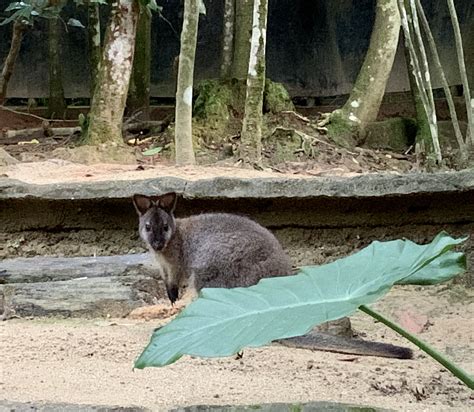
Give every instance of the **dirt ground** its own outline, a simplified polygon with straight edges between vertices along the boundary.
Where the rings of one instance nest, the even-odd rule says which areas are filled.
[[[144,347],[158,321],[133,321],[129,319],[64,320],[56,319],[21,320],[6,321],[0,324],[2,363],[0,398],[8,401],[51,402],[148,407],[156,411],[178,405],[257,404],[279,402],[334,401],[355,403],[407,411],[466,411],[474,409],[474,393],[433,360],[415,349],[415,359],[406,361],[318,352],[276,346],[245,350],[243,358],[239,360],[233,358],[205,359],[185,357],[169,367],[132,370],[133,361]],[[474,293],[457,285],[449,288],[445,286],[427,288],[417,287],[397,288],[375,306],[393,318],[417,324],[421,329],[420,337],[447,354],[469,372],[474,372]],[[353,327],[364,338],[410,346],[393,333],[361,313],[353,317]]]
[[[124,141],[131,143],[125,147],[106,145],[96,147],[78,146],[80,136],[78,132],[64,136],[46,136],[42,129],[30,135],[26,130],[33,128],[41,128],[44,122],[40,118],[6,108],[0,109],[0,146],[22,164],[33,163],[39,175],[44,176],[48,174],[39,163],[53,159],[52,169],[61,167],[61,171],[55,173],[63,177],[71,175],[87,180],[96,180],[98,175],[114,173],[129,174],[133,171],[137,172],[137,179],[145,176],[147,171],[153,175],[166,172],[173,167],[173,129],[157,130],[146,128],[124,134]],[[341,175],[388,171],[401,173],[424,169],[413,152],[413,146],[400,151],[383,150],[359,147],[349,149],[336,146],[327,136],[319,134],[315,127],[318,116],[306,117],[294,112],[287,112],[276,115],[268,114],[265,118],[265,130],[263,142],[263,155],[264,173],[314,176],[327,175]],[[247,178],[252,171],[244,172],[240,166],[238,154],[240,124],[237,120],[224,130],[215,130],[199,123],[194,123],[195,139],[195,151],[198,164],[207,166],[204,170],[205,174],[235,174]],[[73,127],[79,125],[73,119],[64,121],[51,121],[50,127]],[[142,155],[146,150],[158,146],[163,149],[161,153],[153,156]],[[25,133],[14,137],[8,137],[7,132],[14,131]],[[89,166],[78,171],[77,164]],[[64,165],[74,163],[70,170]],[[191,172],[185,172],[188,177]]]
[[[145,346],[158,321],[140,321],[128,319],[17,319],[0,322],[0,400],[131,406],[140,406],[161,410],[174,406],[205,404],[256,404],[280,402],[332,401],[368,405],[407,411],[474,410],[474,394],[441,366],[416,350],[414,360],[403,361],[307,351],[276,346],[245,350],[243,359],[193,359],[187,356],[169,367],[132,371],[133,361]],[[128,164],[80,164],[81,156],[85,163],[102,159],[103,154],[110,154],[110,148],[99,149],[100,153],[71,153],[72,141],[49,138],[30,145],[6,144],[2,147],[21,162],[0,169],[0,176],[39,184],[65,182],[101,181],[118,176],[122,179],[140,179],[162,175],[172,175],[189,179],[215,176],[254,177],[274,177],[283,173],[290,176],[348,175],[383,171],[397,173],[420,169],[413,155],[357,148],[351,151],[316,141],[317,159],[297,158],[257,171],[235,167],[230,159],[218,160],[219,167],[194,167],[176,168],[164,156],[146,160],[131,147],[132,161]],[[474,291],[459,285],[428,288],[398,288],[375,306],[393,318],[419,329],[420,336],[456,361],[470,373],[474,372]],[[66,245],[69,255],[93,254],[103,241],[103,232],[92,231],[84,238],[85,231],[49,234],[46,240],[40,232],[21,233],[14,243],[8,241],[0,257],[45,254],[62,255],[58,245]],[[360,313],[353,318],[353,328],[362,338],[410,346],[392,332]],[[0,111],[0,130],[39,127],[41,121]],[[142,250],[134,234],[124,230],[116,233],[122,251],[133,252]],[[213,142],[206,142],[216,160],[221,148],[213,149]],[[325,255],[335,255],[334,247],[326,243]],[[300,247],[297,258],[302,261],[306,260],[305,249]],[[105,249],[97,254],[106,254],[118,251]],[[51,153],[59,148],[62,155],[58,157]]]

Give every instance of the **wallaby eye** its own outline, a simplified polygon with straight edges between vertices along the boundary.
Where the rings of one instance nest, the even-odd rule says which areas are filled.
[[[151,225],[148,223],[145,224],[145,229],[147,232],[151,231]]]
[[[163,228],[166,233],[169,229],[169,225],[168,224],[164,224]]]

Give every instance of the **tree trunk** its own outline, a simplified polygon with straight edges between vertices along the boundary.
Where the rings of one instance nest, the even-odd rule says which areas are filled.
[[[437,70],[445,95],[449,110],[456,139],[458,143],[462,161],[466,161],[468,157],[468,150],[463,138],[458,119],[456,109],[449,85],[441,63],[435,42],[427,19],[420,0],[415,0],[417,14],[424,32],[431,52],[431,56],[436,70]]]
[[[88,9],[88,32],[89,52],[90,74],[90,98],[92,99],[99,74],[101,57],[102,53],[101,48],[100,16],[99,3],[89,2]]]
[[[134,0],[113,0],[111,17],[105,38],[97,85],[92,100],[89,115],[89,127],[83,142],[92,145],[108,142],[114,142],[119,145],[123,144],[122,131],[122,125],[133,62],[135,39],[139,9],[138,3]]]
[[[410,64],[413,77],[416,82],[418,93],[426,114],[426,118],[429,125],[433,152],[436,158],[436,162],[440,163],[442,159],[441,149],[439,144],[438,133],[437,119],[431,83],[431,76],[429,70],[427,58],[418,22],[418,16],[416,10],[415,4],[413,0],[399,0],[397,1],[401,17],[401,24],[403,28],[405,39],[405,43],[410,55]]]
[[[447,0],[454,32],[458,62],[463,88],[463,93],[465,98],[468,124],[468,140],[473,147],[474,145],[474,100],[471,100],[471,97],[469,85],[464,56],[464,52],[460,28],[456,10],[453,0]]]
[[[234,22],[235,16],[235,0],[225,0],[224,5],[223,28],[222,46],[221,67],[221,79],[229,79],[231,76],[232,64],[232,60],[234,48],[234,32],[235,26]]]
[[[250,54],[247,79],[247,89],[245,105],[245,111],[241,136],[241,143],[240,154],[244,161],[253,164],[261,165],[262,133],[262,119],[263,97],[265,85],[265,55],[268,0],[254,0],[253,23]]]
[[[175,142],[176,162],[178,165],[195,164],[195,159],[192,137],[192,110],[193,88],[193,79],[199,17],[199,0],[185,0],[184,7],[183,25],[181,35],[181,45],[179,59],[176,100],[175,129]]]
[[[8,85],[10,79],[13,73],[14,66],[20,50],[23,35],[27,27],[27,26],[17,20],[15,20],[13,24],[12,34],[12,38],[9,52],[5,60],[1,75],[0,82],[0,105],[4,104],[6,97]]]
[[[232,65],[232,77],[238,79],[243,80],[247,78],[250,52],[250,40],[252,31],[253,13],[253,0],[237,0],[235,3],[235,28],[234,47]]]
[[[49,26],[48,49],[49,47],[49,90],[48,113],[48,117],[62,119],[64,118],[67,107],[64,95],[64,91],[62,75],[62,66],[60,48],[61,50],[62,36],[62,21],[58,18],[52,18],[48,20]]]
[[[135,43],[135,53],[127,103],[127,110],[130,115],[141,111],[139,119],[145,120],[149,120],[150,108],[149,100],[150,98],[150,79],[151,57],[151,16],[150,11],[145,7],[141,7]]]
[[[368,51],[352,91],[348,100],[341,110],[342,118],[347,121],[363,135],[364,130],[368,123],[376,120],[396,53],[400,30],[400,16],[396,0],[377,0],[375,20]]]
[[[430,124],[428,120],[421,96],[417,84],[410,62],[410,55],[405,40],[405,48],[404,46],[406,64],[410,87],[415,108],[417,132],[416,139],[417,147],[431,151],[432,145],[430,129]]]

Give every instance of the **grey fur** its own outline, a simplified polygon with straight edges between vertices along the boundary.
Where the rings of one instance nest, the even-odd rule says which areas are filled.
[[[135,195],[134,202],[140,217],[139,232],[158,265],[160,274],[164,281],[169,294],[172,289],[188,287],[198,291],[204,287],[220,287],[229,288],[241,286],[250,286],[256,284],[261,278],[288,275],[293,273],[291,262],[278,241],[270,231],[246,217],[223,213],[203,214],[181,219],[174,219],[173,210],[164,210],[160,205],[160,197],[153,199],[149,197],[149,209],[140,209],[137,203],[144,197]],[[146,232],[147,225],[152,231]],[[169,230],[163,230],[166,224]]]

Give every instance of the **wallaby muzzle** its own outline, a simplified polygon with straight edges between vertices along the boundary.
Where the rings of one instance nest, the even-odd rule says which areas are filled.
[[[174,304],[178,298],[179,290],[179,289],[177,286],[173,285],[169,286],[169,285],[166,286],[167,292],[168,298],[169,298],[172,304]]]
[[[163,241],[152,241],[151,244],[152,248],[156,251],[161,251],[163,250],[165,246],[165,242]]]

